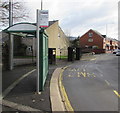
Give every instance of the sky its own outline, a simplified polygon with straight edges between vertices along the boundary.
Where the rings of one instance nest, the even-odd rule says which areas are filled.
[[[43,10],[49,10],[49,19],[50,21],[55,20],[59,20],[59,25],[67,35],[75,36],[76,37],[81,36],[85,33],[90,29],[96,30],[102,34],[105,35],[107,34],[108,37],[115,38],[117,39],[118,37],[118,3],[120,0],[79,0],[42,0],[43,2]],[[29,10],[30,17],[28,21],[31,22],[36,22],[36,9],[41,9],[41,0],[25,0],[26,4],[26,6]]]

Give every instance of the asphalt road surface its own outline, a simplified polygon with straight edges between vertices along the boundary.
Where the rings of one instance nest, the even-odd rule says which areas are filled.
[[[118,99],[120,96],[118,92],[118,57],[120,56],[116,56],[112,54],[103,54],[99,55],[94,55],[94,58],[86,59],[85,60],[83,59],[80,61],[73,64],[69,67],[63,72],[63,81],[62,81],[69,99],[74,111],[118,111]]]

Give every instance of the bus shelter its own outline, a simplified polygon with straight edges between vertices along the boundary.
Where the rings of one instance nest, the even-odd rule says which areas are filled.
[[[48,73],[48,36],[45,31],[44,29],[40,28],[39,29],[39,37],[37,39],[37,62],[36,60],[37,64],[37,81],[36,79],[37,83],[37,92],[43,91],[44,90],[44,86]],[[15,24],[11,26],[4,30],[2,31],[8,33],[12,36],[17,33],[28,35],[32,35],[33,37],[37,37],[36,28],[37,27],[36,24],[28,23],[19,23]],[[10,40],[10,45],[13,47],[13,41],[11,42]],[[11,53],[13,53],[13,49],[14,48],[10,48]],[[13,63],[12,61],[11,64],[9,65],[13,65],[12,63]],[[13,60],[11,59],[10,59],[11,61]]]

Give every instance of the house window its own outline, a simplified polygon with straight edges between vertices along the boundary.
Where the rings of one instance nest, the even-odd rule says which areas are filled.
[[[93,39],[89,38],[91,39],[88,39],[88,42],[93,42]]]
[[[92,46],[93,49],[97,49],[100,48],[96,45]]]
[[[58,34],[58,38],[60,38],[60,34]]]
[[[93,36],[93,33],[90,33],[88,34],[90,38],[91,37]]]

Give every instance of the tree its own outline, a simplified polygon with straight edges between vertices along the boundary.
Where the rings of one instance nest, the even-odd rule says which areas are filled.
[[[79,37],[73,40],[71,40],[71,46],[74,47],[79,47],[79,38],[81,37],[77,36]]]
[[[25,20],[28,16],[28,11],[26,10],[24,2],[21,2],[17,0],[13,0],[12,4],[13,8],[12,12],[13,14],[13,22],[15,23],[19,21]],[[1,18],[0,22],[0,26],[2,26],[2,28],[0,28],[1,30],[3,27],[7,27],[9,22],[9,0],[2,0],[2,2],[0,2],[0,12],[1,10],[0,14],[0,18]]]
[[[67,30],[64,30],[66,36],[69,37],[70,37],[71,33],[71,30],[69,29],[65,29]]]

